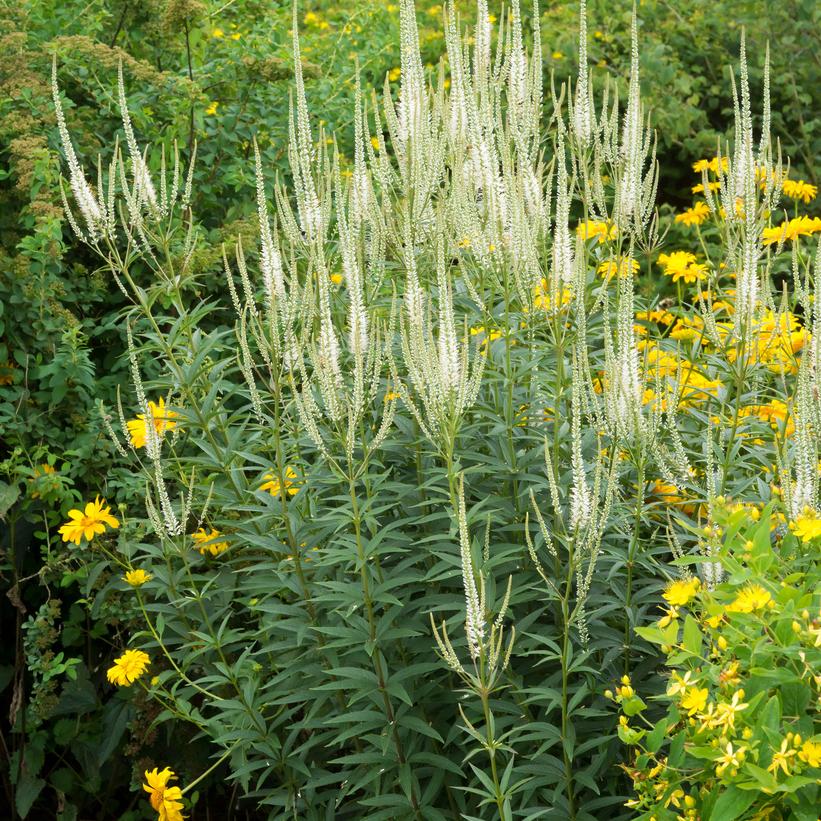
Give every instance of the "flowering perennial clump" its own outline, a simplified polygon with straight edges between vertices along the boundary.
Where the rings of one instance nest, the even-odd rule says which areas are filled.
[[[733,132],[697,164],[694,204],[675,216],[657,205],[658,169],[652,114],[641,94],[640,5],[632,12],[628,95],[589,70],[586,2],[581,2],[578,76],[560,86],[546,84],[538,6],[527,29],[519,1],[498,22],[480,0],[469,33],[453,1],[441,6],[444,56],[438,67],[425,65],[412,0],[398,2],[399,64],[386,76],[382,94],[363,88],[365,68],[352,59],[351,139],[329,134],[308,108],[296,7],[292,33],[294,91],[289,108],[288,173],[272,179],[272,150],[261,132],[245,145],[256,198],[237,205],[241,236],[198,224],[192,186],[195,150],[140,148],[121,71],[116,85],[125,141],[89,181],[71,143],[54,74],[54,100],[68,172],[66,210],[72,230],[102,262],[129,304],[124,329],[137,418],[101,414],[119,459],[109,484],[130,510],[114,549],[106,538],[86,552],[98,602],[116,595],[162,668],[146,695],[217,748],[234,781],[284,817],[560,817],[607,811],[632,786],[630,808],[649,821],[726,817],[768,818],[784,807],[809,818],[819,775],[819,619],[817,548],[821,533],[821,311],[816,291],[821,268],[813,185],[790,175],[770,130],[770,82],[765,54],[763,108],[755,130],[745,41],[732,87]],[[121,524],[98,498],[58,530],[77,546]],[[168,767],[147,772],[145,788],[160,819],[180,819],[183,795]],[[108,671],[109,682],[126,687],[146,674],[149,652],[128,649]],[[234,36],[215,20],[207,25],[221,48]],[[306,11],[302,24],[323,32],[324,16]],[[216,261],[221,283],[204,289]]]

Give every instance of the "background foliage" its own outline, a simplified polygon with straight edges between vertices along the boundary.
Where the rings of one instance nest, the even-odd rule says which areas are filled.
[[[115,98],[116,68],[123,61],[134,127],[144,140],[199,144],[194,208],[207,240],[195,257],[188,298],[207,302],[223,292],[219,245],[254,235],[252,138],[256,135],[268,167],[286,173],[288,106],[293,75],[290,54],[291,4],[245,0],[232,3],[171,0],[49,3],[32,0],[0,6],[0,389],[2,553],[0,559],[4,644],[0,666],[4,720],[0,750],[5,797],[22,817],[144,817],[143,801],[129,790],[142,767],[183,748],[193,773],[208,753],[187,737],[183,722],[151,726],[157,708],[147,701],[122,696],[104,685],[104,669],[137,620],[133,601],[104,568],[74,563],[54,534],[67,509],[97,493],[136,509],[136,477],[113,466],[118,458],[101,426],[98,399],[112,407],[118,387],[127,383],[122,294],[68,230],[60,206],[58,141],[49,80],[51,56],[56,53],[69,124],[80,155],[92,159],[122,133]],[[758,53],[770,39],[775,133],[798,168],[792,176],[816,182],[821,120],[818,5],[811,2],[694,3],[684,13],[673,3],[645,2],[640,5],[643,87],[659,136],[663,171],[661,201],[689,202],[690,162],[714,152],[716,137],[729,131],[733,119],[725,66],[734,63],[741,25]],[[398,66],[397,9],[390,3],[304,3],[300,12],[308,96],[350,161],[354,60],[358,57],[365,87],[376,86]],[[482,434],[461,465],[471,474],[471,491],[499,521],[515,521],[522,515],[497,477],[512,458],[503,441]],[[626,89],[630,7],[591,1],[591,63],[611,73]],[[577,4],[559,3],[542,14],[545,79],[574,73]],[[437,534],[447,534],[449,514],[428,512],[422,498],[418,533],[410,529],[393,547],[400,558],[415,543],[427,544],[431,558],[423,573],[446,579],[454,575],[451,550],[437,547]],[[543,675],[539,660],[555,651],[534,641],[529,667],[517,666],[534,727],[553,721],[555,683]],[[405,583],[402,627],[387,619],[384,629],[405,632],[410,655],[431,656],[426,611],[412,607],[425,578],[418,569],[395,577]],[[404,454],[387,452],[372,479],[389,511],[403,504],[415,478],[386,478]],[[586,748],[581,788],[593,791],[614,774],[615,746],[600,750]],[[419,5],[424,60],[433,64],[442,52],[441,7]],[[214,777],[207,785],[207,805],[220,817],[253,817],[254,809],[236,809],[237,790]],[[579,709],[585,737],[600,739],[614,728],[603,694]],[[495,576],[524,569],[521,545],[505,542],[505,527],[493,533]],[[620,666],[608,653],[612,629],[603,619],[578,670]],[[241,588],[264,631],[266,612],[276,613],[269,589],[254,597],[251,580]],[[205,320],[204,356],[221,355],[207,348],[231,322],[216,309]],[[425,463],[423,488],[439,493],[447,478],[436,465]],[[647,586],[635,604],[638,622],[658,600],[658,588]],[[437,604],[443,612],[456,612],[461,588],[456,578]],[[555,620],[556,602],[545,601],[528,612],[531,620]],[[612,590],[606,586],[592,591],[590,607],[613,608]],[[366,505],[362,517],[370,539],[382,539],[374,512]],[[237,576],[218,573],[220,596],[234,597]],[[607,549],[606,569],[614,575],[624,562],[615,543]],[[330,494],[340,492],[333,477],[315,473],[310,482]],[[425,705],[426,692],[407,693],[398,682],[396,699]],[[519,464],[523,476],[543,485],[541,465]],[[269,510],[258,500],[253,527],[264,529]],[[479,409],[476,431],[495,418],[495,407]],[[428,709],[450,719],[455,704],[435,703]],[[759,92],[761,63],[752,66],[752,86]],[[551,746],[538,752],[557,763],[562,755]],[[608,791],[625,799],[628,787],[623,780]],[[447,780],[441,759],[431,758],[429,766]],[[171,293],[157,293],[157,305],[170,307]],[[591,814],[610,812],[588,797]],[[649,279],[638,286],[651,294],[658,285]],[[432,746],[454,741],[428,734]],[[481,509],[470,523],[481,532]],[[324,534],[305,535],[309,547]],[[128,533],[139,544],[137,522]],[[648,644],[647,665],[656,663]],[[511,717],[499,716],[502,731]]]

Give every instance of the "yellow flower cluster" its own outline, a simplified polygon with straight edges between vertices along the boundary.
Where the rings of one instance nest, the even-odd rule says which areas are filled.
[[[579,239],[583,240],[596,239],[599,244],[609,240],[615,240],[618,236],[618,229],[615,224],[608,222],[590,220],[579,224],[576,229]]]

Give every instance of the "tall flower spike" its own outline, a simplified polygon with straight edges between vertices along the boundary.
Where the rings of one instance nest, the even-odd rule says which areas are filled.
[[[476,584],[466,512],[464,493],[464,477],[460,476],[458,496],[458,523],[460,542],[460,552],[462,575],[466,606],[465,615],[465,628],[470,654],[474,660],[479,658],[484,640],[484,606]]]
[[[640,208],[642,176],[642,115],[640,95],[639,60],[636,9],[634,4],[631,25],[631,64],[627,107],[625,111],[621,145],[622,169],[617,195],[617,213],[620,224],[624,226]]]
[[[122,122],[126,138],[126,142],[131,160],[134,185],[133,195],[139,205],[147,204],[152,213],[157,217],[161,213],[154,185],[144,155],[140,150],[135,137],[127,104],[124,81],[122,61],[118,66],[118,98]]]
[[[76,204],[85,222],[91,241],[96,241],[105,230],[106,222],[104,207],[94,194],[75,153],[68,130],[61,102],[57,80],[57,59],[55,53],[52,64],[52,93],[61,143],[69,168],[69,181]],[[73,216],[64,197],[64,205],[70,225],[81,240],[85,240],[85,236]]]
[[[254,149],[257,205],[261,247],[260,256],[260,269],[265,287],[267,301],[274,297],[278,300],[285,300],[285,285],[281,258],[278,245],[273,238],[270,225],[261,159],[257,142],[255,137],[253,141]]]
[[[579,15],[579,30],[578,71],[571,123],[574,135],[579,145],[585,147],[589,144],[592,136],[594,114],[592,109],[589,82],[589,77],[587,43],[587,23],[586,0],[581,0]]]
[[[291,106],[289,129],[289,145],[291,168],[293,175],[300,226],[305,237],[310,242],[316,240],[322,232],[323,224],[323,215],[313,175],[313,167],[315,151],[311,131],[302,69],[298,27],[297,4],[293,5],[293,54],[296,104]]]

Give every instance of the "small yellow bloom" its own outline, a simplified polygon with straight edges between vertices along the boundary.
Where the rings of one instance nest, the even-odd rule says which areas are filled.
[[[670,276],[675,283],[682,279],[688,284],[703,280],[707,275],[706,265],[702,263],[697,263],[695,255],[685,251],[675,251],[670,254],[660,254],[658,260],[663,269],[665,275]]]
[[[267,473],[264,477],[264,482],[259,488],[259,490],[268,491],[270,495],[276,497],[280,495],[281,485],[279,479],[272,473]],[[285,471],[284,489],[288,495],[292,496],[298,493],[299,489],[295,482],[297,475],[293,468],[287,467]]]
[[[731,742],[728,742],[724,750],[724,754],[716,759],[716,773],[720,778],[729,767],[731,770],[732,775],[742,763],[745,757],[745,749],[742,747],[735,751]]]
[[[228,549],[229,545],[227,541],[217,541],[222,535],[217,529],[211,529],[209,533],[203,528],[198,528],[200,529],[191,535],[195,543],[195,548],[199,551],[202,556],[209,552],[211,556],[216,557]]]
[[[177,778],[175,774],[170,768],[166,767],[160,772],[157,767],[150,771],[146,770],[144,774],[145,778],[143,789],[148,793],[151,806],[158,814],[158,821],[182,821],[182,792],[178,786],[169,787],[168,782]]]
[[[771,594],[758,584],[751,584],[739,593],[734,601],[727,607],[727,611],[733,613],[750,613],[765,608],[771,600]]]
[[[696,577],[692,577],[688,579],[675,581],[669,584],[663,594],[664,599],[670,604],[676,606],[683,606],[688,604],[696,595],[700,587],[700,580]]]
[[[686,690],[682,698],[681,703],[682,708],[687,710],[689,716],[693,716],[697,713],[703,711],[707,703],[709,692],[707,688],[692,687]]]
[[[107,670],[107,678],[110,683],[120,686],[129,686],[144,673],[150,662],[150,658],[145,652],[138,650],[126,650],[119,658],[115,659],[113,666]]]
[[[687,226],[701,225],[709,216],[710,210],[706,202],[699,201],[694,206],[675,216],[675,221],[681,223]]]
[[[90,502],[85,505],[84,512],[74,508],[68,512],[70,521],[60,527],[59,532],[65,542],[72,542],[78,546],[83,538],[90,542],[97,535],[104,533],[107,527],[114,529],[119,528],[119,521],[110,513],[110,507],[105,505],[105,500],[100,500],[98,496],[94,502]]]
[[[164,400],[161,396],[157,403],[149,401],[148,406],[157,439],[162,439],[165,431],[174,429],[177,425],[175,418],[179,415],[165,406]],[[127,426],[133,447],[138,449],[146,446],[147,434],[147,427],[145,414],[138,414],[136,419],[127,422]]]
[[[576,230],[579,238],[584,240],[593,239],[597,239],[598,243],[603,243],[607,240],[614,240],[618,235],[618,230],[616,225],[610,222],[594,221],[587,221],[578,225]]]
[[[214,28],[211,36],[214,38],[223,38],[224,36],[224,31],[220,28]]]
[[[787,179],[783,181],[783,193],[792,199],[801,200],[806,204],[816,197],[818,190],[816,186],[806,182],[802,179],[796,181]]]
[[[153,576],[145,570],[139,568],[127,571],[123,578],[130,586],[137,588],[148,582]]]
[[[821,743],[815,742],[811,740],[806,740],[798,752],[798,758],[811,767],[817,768],[821,767]]]
[[[559,60],[563,59],[564,55],[561,51],[553,51],[551,57],[555,60]]]
[[[785,738],[782,742],[778,751],[774,753],[771,763],[768,767],[767,770],[777,776],[779,770],[783,771],[784,775],[788,777],[791,775],[792,758],[796,755],[797,751],[791,748],[789,739]]]
[[[216,115],[219,104],[219,101],[213,101],[205,110],[205,114],[209,116],[212,115]]]
[[[791,529],[795,536],[805,543],[809,542],[821,536],[821,518],[818,513],[810,508],[805,508],[801,515],[792,524]]]

